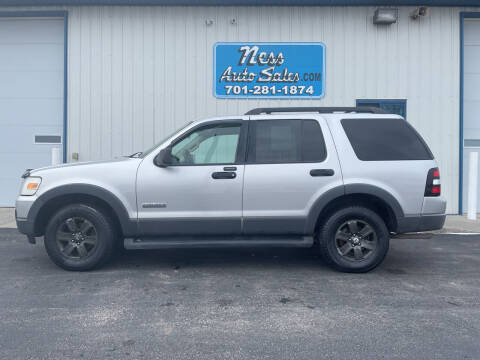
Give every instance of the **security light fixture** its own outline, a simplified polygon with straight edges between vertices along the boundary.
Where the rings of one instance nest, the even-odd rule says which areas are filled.
[[[397,22],[398,13],[398,9],[394,8],[380,8],[375,11],[373,18],[373,23],[377,25],[389,25]]]
[[[416,8],[410,15],[412,19],[417,19],[420,17],[430,16],[429,15],[429,8],[424,6],[423,6]]]

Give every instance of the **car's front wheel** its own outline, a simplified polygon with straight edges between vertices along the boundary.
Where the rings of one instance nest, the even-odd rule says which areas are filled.
[[[332,213],[325,221],[319,230],[319,238],[318,238],[320,253],[325,262],[335,269],[345,272],[366,272],[371,270],[380,264],[386,256],[389,246],[389,232],[382,218],[373,211],[367,208],[358,206],[353,206],[340,209]]]
[[[81,271],[90,270],[103,264],[109,259],[112,254],[114,249],[115,233],[112,221],[105,213],[93,206],[84,204],[72,204],[61,209],[52,216],[46,228],[45,237],[44,241],[46,250],[49,256],[54,263],[63,269]]]

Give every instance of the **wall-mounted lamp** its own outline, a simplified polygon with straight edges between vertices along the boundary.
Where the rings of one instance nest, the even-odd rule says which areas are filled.
[[[380,8],[375,11],[373,18],[373,23],[377,25],[389,25],[397,22],[398,13],[398,9],[394,8]]]
[[[423,6],[415,9],[410,15],[412,19],[417,19],[420,17],[430,16],[429,15],[429,8],[424,6]]]

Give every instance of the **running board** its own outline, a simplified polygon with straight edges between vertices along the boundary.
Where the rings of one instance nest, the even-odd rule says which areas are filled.
[[[138,239],[128,238],[124,239],[124,247],[129,250],[179,248],[210,248],[214,247],[223,248],[250,247],[309,247],[313,246],[314,241],[313,237],[306,236],[302,237],[256,237],[240,238],[236,237],[228,238],[194,238],[190,237],[162,238],[136,238]]]

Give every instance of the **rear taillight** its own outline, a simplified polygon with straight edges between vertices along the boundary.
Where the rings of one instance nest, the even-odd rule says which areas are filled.
[[[441,194],[440,176],[439,169],[437,168],[434,168],[430,169],[427,175],[427,179],[425,188],[425,192],[424,196],[429,197],[436,196],[440,196]]]

